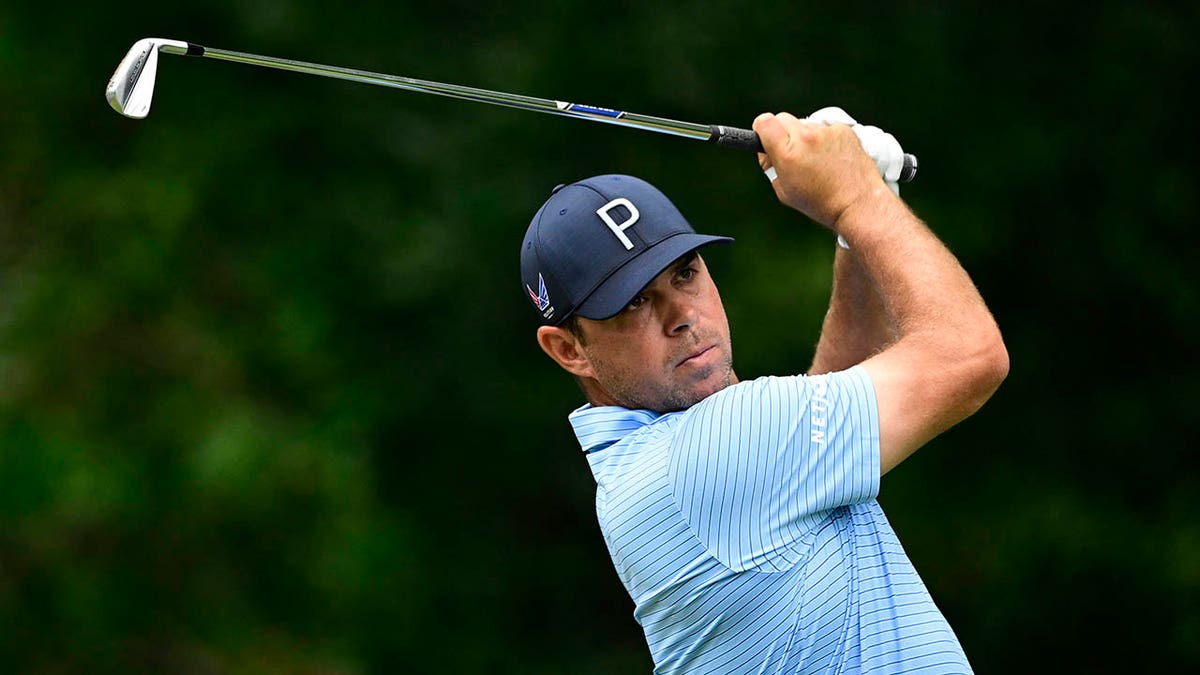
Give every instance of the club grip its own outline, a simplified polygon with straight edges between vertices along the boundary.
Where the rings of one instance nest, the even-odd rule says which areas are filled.
[[[759,136],[754,130],[718,125],[711,125],[709,141],[713,142],[722,147],[757,152],[764,152]]]
[[[759,152],[764,152],[761,140],[754,130],[718,125],[711,125],[709,141],[726,148]],[[904,162],[899,179],[900,183],[907,183],[913,180],[916,176],[918,168],[918,161],[915,155],[906,152],[904,156]]]

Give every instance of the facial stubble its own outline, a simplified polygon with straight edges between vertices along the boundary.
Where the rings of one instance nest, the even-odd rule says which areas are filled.
[[[663,367],[667,370],[663,378],[649,377],[646,369],[638,369],[612,363],[587,346],[582,347],[595,373],[595,379],[618,405],[630,409],[643,409],[663,413],[684,410],[733,383],[731,338],[717,341],[715,347],[721,350],[722,358],[708,368],[690,377],[685,375],[681,378],[677,372],[678,364],[692,354],[692,350],[701,345],[711,343],[714,336],[709,336],[703,339],[696,338],[692,343],[681,349]],[[698,385],[711,379],[714,373],[719,373],[715,386],[697,389]]]

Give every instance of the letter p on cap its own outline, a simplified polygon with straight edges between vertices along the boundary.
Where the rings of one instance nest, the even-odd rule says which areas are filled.
[[[622,197],[611,200],[596,211],[597,215],[605,222],[608,227],[623,245],[626,250],[631,250],[634,246],[633,242],[623,232],[637,222],[640,217],[640,211],[627,199]],[[630,217],[622,223],[616,223],[610,214],[610,210],[622,205],[630,211]]]

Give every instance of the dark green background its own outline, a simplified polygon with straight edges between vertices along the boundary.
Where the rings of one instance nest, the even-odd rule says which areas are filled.
[[[534,315],[517,279],[517,249],[529,218],[554,184],[606,172],[637,173],[665,189],[699,230],[737,236],[737,245],[709,255],[730,315],[741,377],[806,370],[829,291],[832,238],[775,201],[752,156],[644,132],[213,61],[162,57],[153,114],[139,123],[110,111],[101,89],[130,44],[147,35],[699,121],[747,126],[763,110],[805,113],[832,103],[892,132],[921,159],[921,176],[904,194],[971,272],[1006,334],[1013,371],[990,405],[886,477],[880,501],[979,672],[1175,672],[1200,668],[1200,488],[1197,472],[1196,119],[1184,98],[1197,81],[1196,11],[1109,1],[1057,12],[998,4],[857,6],[795,2],[402,4],[202,3],[5,3],[0,9],[0,670],[22,672],[601,673],[650,671],[648,654],[593,517],[594,483],[564,419],[580,395],[534,345]]]

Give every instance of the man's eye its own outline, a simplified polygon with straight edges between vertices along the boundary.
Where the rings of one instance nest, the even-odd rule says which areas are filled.
[[[646,301],[646,296],[637,296],[626,306],[626,310],[633,310],[638,308],[643,305]]]
[[[682,280],[686,281],[690,280],[695,277],[699,273],[696,269],[691,267],[687,267],[679,271],[679,276]]]

